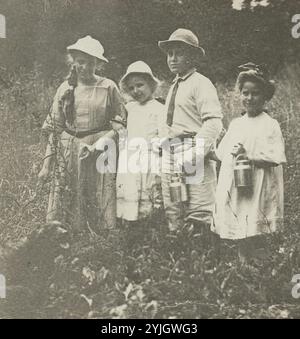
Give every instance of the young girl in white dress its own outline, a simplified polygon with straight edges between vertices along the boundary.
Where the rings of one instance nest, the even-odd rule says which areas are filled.
[[[158,81],[153,75],[152,71],[148,65],[140,60],[130,65],[120,82],[121,91],[130,97],[130,99],[126,106],[127,114],[127,129],[122,132],[119,131],[120,138],[119,145],[119,162],[117,178],[117,217],[126,223],[136,224],[136,222],[147,218],[151,215],[157,195],[157,185],[159,185],[160,169],[158,153],[154,151],[153,144],[158,138],[161,124],[164,118],[164,106],[153,97],[154,93],[157,87]]]
[[[240,66],[240,73],[237,80],[237,86],[240,92],[241,101],[245,109],[243,116],[232,121],[227,133],[221,142],[216,152],[217,157],[222,161],[217,189],[216,204],[215,231],[223,239],[239,240],[239,252],[240,260],[244,263],[250,258],[256,244],[256,240],[262,238],[258,236],[274,232],[283,225],[283,171],[282,164],[286,162],[284,143],[279,123],[264,110],[265,103],[271,99],[275,90],[274,84],[269,78],[266,69],[252,63]],[[249,159],[252,167],[252,187],[245,189],[236,187],[234,179],[234,168],[236,164],[236,157],[243,154],[244,159]]]

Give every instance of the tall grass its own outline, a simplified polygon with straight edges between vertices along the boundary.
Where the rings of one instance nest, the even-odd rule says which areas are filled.
[[[300,273],[299,219],[300,211],[300,118],[299,114],[300,72],[300,65],[287,65],[276,75],[277,91],[268,108],[270,115],[279,121],[286,143],[287,163],[284,174],[285,188],[285,204],[286,210],[284,235],[272,243],[273,254],[255,272],[243,274],[239,271],[236,261],[222,261],[214,271],[197,251],[197,244],[183,237],[182,243],[185,247],[179,259],[168,255],[168,245],[162,237],[158,227],[150,232],[142,248],[133,254],[125,251],[114,243],[83,239],[82,243],[74,244],[70,256],[57,261],[56,272],[51,278],[52,286],[49,290],[49,302],[54,313],[45,316],[76,317],[137,317],[273,317],[300,316],[299,308],[290,298],[290,287],[289,282],[294,274]],[[0,245],[15,242],[38,226],[44,223],[47,203],[48,188],[37,186],[37,175],[41,167],[44,151],[40,136],[40,127],[50,108],[55,91],[60,79],[56,77],[46,85],[37,67],[34,72],[28,73],[5,75],[9,85],[0,89],[0,99]],[[240,115],[241,109],[233,80],[225,84],[216,84],[224,113],[224,123],[227,128],[231,120]],[[97,271],[97,281],[94,289],[88,284],[85,288],[80,274],[83,268]],[[82,304],[82,293],[94,300],[93,309],[89,309],[86,305],[80,311],[77,305]],[[74,268],[75,258],[78,266]],[[153,220],[156,225],[160,222]]]
[[[43,216],[45,208],[45,192],[39,192],[41,196],[37,196],[37,174],[40,167],[43,156],[43,152],[40,141],[40,130],[42,121],[49,110],[55,90],[54,86],[50,86],[46,87],[38,69],[29,73],[4,75],[6,78],[7,87],[2,87],[0,91],[0,99],[1,103],[0,110],[1,123],[0,128],[0,142],[1,146],[0,159],[1,163],[0,170],[0,241],[5,243],[8,239],[16,240],[31,231],[34,224],[43,220]]]

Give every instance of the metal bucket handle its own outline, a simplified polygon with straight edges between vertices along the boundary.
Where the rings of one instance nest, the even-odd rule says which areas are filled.
[[[237,162],[241,157],[245,157],[246,159],[243,160],[248,160],[249,161],[248,157],[247,157],[246,153],[242,154],[239,154],[235,159],[235,163],[237,163]]]

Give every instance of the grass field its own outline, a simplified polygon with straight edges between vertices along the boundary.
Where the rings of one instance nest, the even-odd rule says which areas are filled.
[[[179,239],[172,240],[166,236],[161,214],[153,216],[151,225],[141,225],[142,231],[130,232],[118,230],[109,235],[97,236],[89,234],[79,240],[70,240],[68,250],[41,257],[52,262],[50,269],[42,274],[31,274],[29,281],[19,283],[19,289],[11,288],[12,298],[8,298],[2,311],[0,306],[0,317],[39,317],[134,318],[138,317],[145,318],[300,318],[300,301],[291,297],[291,280],[294,274],[300,274],[300,236],[299,227],[300,205],[300,100],[299,65],[288,65],[276,77],[277,89],[276,94],[269,106],[269,113],[279,121],[284,135],[288,162],[284,170],[285,192],[285,229],[283,233],[269,237],[271,255],[267,257],[257,257],[252,270],[241,269],[236,259],[235,244],[223,243],[220,262],[216,262],[213,249],[208,255],[202,255],[198,239],[181,234]],[[41,166],[44,150],[40,141],[40,127],[51,105],[58,79],[45,86],[38,70],[28,74],[7,76],[8,87],[2,86],[0,93],[0,164],[0,246],[5,247],[18,245],[25,236],[29,236],[46,227],[44,223],[48,192],[47,184],[43,188],[37,184],[37,175]],[[241,112],[233,81],[226,84],[217,84],[218,90],[225,116],[224,122],[225,126]],[[44,263],[40,260],[33,269],[37,270]],[[27,287],[33,295],[22,292]]]

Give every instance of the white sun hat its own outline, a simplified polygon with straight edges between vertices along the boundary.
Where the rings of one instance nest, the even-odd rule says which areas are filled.
[[[75,50],[80,51],[97,58],[108,63],[108,59],[104,57],[104,49],[100,42],[97,40],[88,35],[88,36],[85,37],[78,40],[77,41],[76,43],[72,45],[67,47],[67,50],[70,51]]]
[[[120,81],[120,85],[123,87],[125,82],[129,75],[137,74],[145,74],[150,76],[154,83],[159,84],[159,80],[154,76],[152,71],[150,67],[145,62],[141,61],[136,61],[128,66],[126,73],[122,78]]]

